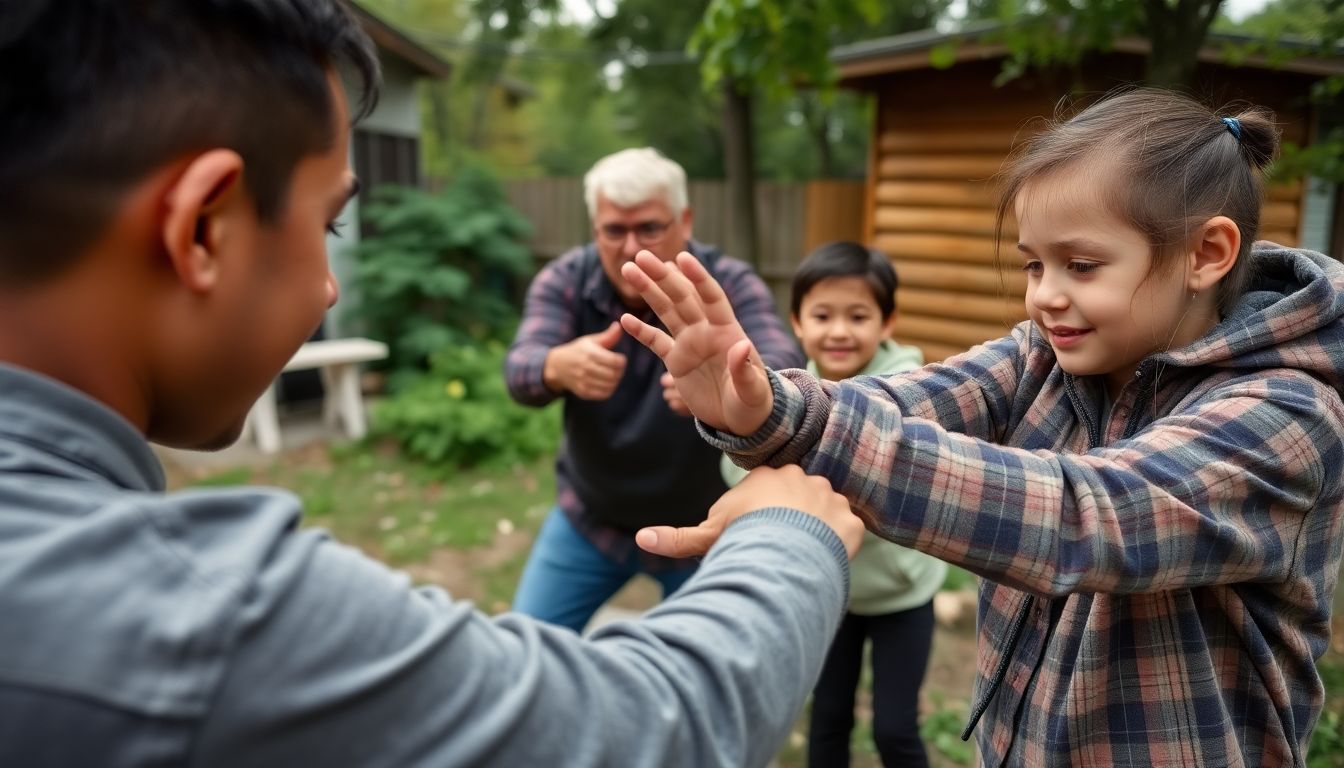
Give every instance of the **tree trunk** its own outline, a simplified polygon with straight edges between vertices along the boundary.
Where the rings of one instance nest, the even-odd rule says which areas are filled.
[[[1150,85],[1167,88],[1192,85],[1198,62],[1198,54],[1205,42],[1210,28],[1224,0],[1179,0],[1174,7],[1165,0],[1144,0],[1144,21],[1148,38],[1151,42],[1151,51],[1147,60],[1146,82]]]
[[[758,268],[760,264],[759,238],[755,200],[755,173],[752,134],[752,111],[751,94],[738,88],[738,81],[730,76],[724,78],[723,126],[725,167],[731,215],[729,240],[726,244],[728,254],[743,260]]]
[[[816,177],[821,178],[832,178],[834,174],[834,153],[829,137],[829,130],[832,113],[831,109],[821,103],[816,94],[803,94],[802,110],[809,134],[817,154],[818,164]]]

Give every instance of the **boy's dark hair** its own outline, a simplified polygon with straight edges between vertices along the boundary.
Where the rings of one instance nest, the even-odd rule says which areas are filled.
[[[898,277],[889,259],[882,253],[851,241],[839,241],[821,245],[811,252],[798,267],[793,278],[791,290],[791,313],[795,318],[800,315],[803,298],[818,283],[826,279],[844,277],[860,277],[865,279],[881,312],[884,321],[891,317],[896,310],[895,293],[898,287]]]
[[[327,71],[348,66],[360,80],[358,116],[367,114],[376,98],[380,77],[375,49],[348,7],[336,0],[6,0],[0,3],[0,219],[0,278],[34,280],[59,272],[102,231],[127,188],[155,168],[181,155],[214,147],[234,148],[245,160],[245,184],[263,221],[273,221],[281,214],[290,177],[300,158],[331,148],[333,109]]]
[[[1105,163],[1113,172],[1102,187],[1112,212],[1144,234],[1152,248],[1154,273],[1166,265],[1197,226],[1219,214],[1235,222],[1242,236],[1237,263],[1218,285],[1219,310],[1225,311],[1243,293],[1252,276],[1248,255],[1259,226],[1263,170],[1271,163],[1279,143],[1273,112],[1252,106],[1230,115],[1230,122],[1189,97],[1166,90],[1139,88],[1117,93],[1090,106],[1066,121],[1056,121],[1016,150],[1003,169],[995,235],[998,242],[1004,218],[1026,183],[1063,170],[1075,170],[1082,163]]]

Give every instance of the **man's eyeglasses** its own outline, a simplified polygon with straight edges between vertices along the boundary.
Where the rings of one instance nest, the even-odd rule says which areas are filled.
[[[645,221],[630,227],[620,224],[607,224],[597,227],[598,235],[605,241],[612,244],[623,243],[632,231],[638,243],[646,247],[656,245],[662,241],[667,234],[673,222],[669,220],[664,222],[652,221]]]

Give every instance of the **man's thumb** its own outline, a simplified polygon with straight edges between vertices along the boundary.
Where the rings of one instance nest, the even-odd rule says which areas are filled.
[[[643,549],[651,553],[667,557],[680,558],[704,555],[722,532],[703,526],[680,528],[665,526],[658,526],[641,529],[636,535],[636,543]]]
[[[619,322],[612,322],[607,329],[596,334],[595,339],[603,348],[612,349],[619,342],[624,333]]]

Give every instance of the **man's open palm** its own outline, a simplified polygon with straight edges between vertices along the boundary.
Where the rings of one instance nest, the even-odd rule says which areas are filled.
[[[623,328],[662,359],[691,413],[708,425],[740,435],[751,435],[765,423],[774,402],[761,360],[738,322],[722,288],[690,253],[680,253],[675,264],[666,263],[644,250],[633,261],[622,266],[622,276],[636,289],[668,329],[666,333],[626,313],[620,320]]]

